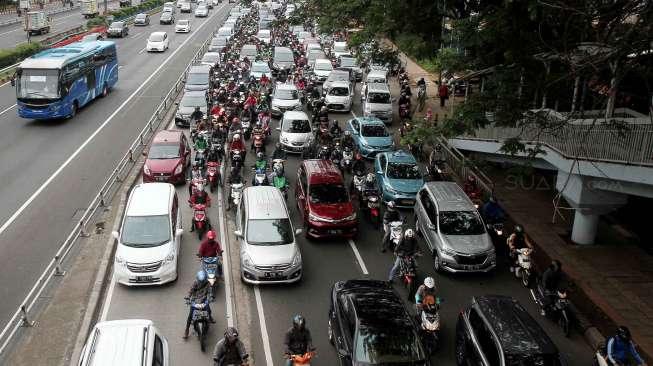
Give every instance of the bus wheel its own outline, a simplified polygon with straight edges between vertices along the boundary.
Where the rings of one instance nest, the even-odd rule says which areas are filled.
[[[103,98],[107,96],[109,92],[109,90],[106,84],[103,87],[101,95],[102,98],[103,96]]]
[[[75,102],[72,104],[71,111],[69,118],[74,118],[77,112],[78,107],[77,106],[77,102]]]

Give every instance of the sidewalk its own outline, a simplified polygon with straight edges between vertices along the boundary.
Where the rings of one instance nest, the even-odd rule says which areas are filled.
[[[494,181],[496,194],[500,202],[515,222],[521,223],[538,247],[536,262],[549,263],[551,259],[561,260],[565,272],[573,283],[572,292],[572,301],[590,321],[605,337],[613,334],[616,324],[625,325],[629,327],[642,352],[648,356],[650,362],[653,358],[653,257],[638,247],[621,243],[609,242],[604,245],[582,246],[573,245],[567,239],[573,220],[573,212],[568,210],[566,221],[559,217],[552,223],[554,210],[553,203],[555,184],[548,183],[545,190],[541,186],[529,184],[514,184],[514,178],[504,169],[487,172]],[[429,74],[414,62],[402,54],[402,59],[406,60],[406,69],[410,77],[411,89],[420,77],[424,77],[427,82],[427,104],[440,119],[446,114],[451,114],[451,97],[447,102],[445,109],[440,108],[433,80],[437,80],[437,75]],[[416,117],[425,115],[426,107],[423,112],[415,112]],[[462,102],[462,98],[456,98],[455,104]]]

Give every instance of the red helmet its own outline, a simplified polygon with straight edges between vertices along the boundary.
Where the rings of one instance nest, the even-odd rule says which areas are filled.
[[[210,240],[215,240],[216,236],[216,234],[214,230],[211,230],[207,232],[207,239]]]

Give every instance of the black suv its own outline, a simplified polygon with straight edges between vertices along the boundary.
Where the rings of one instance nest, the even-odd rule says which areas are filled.
[[[516,300],[510,297],[493,295],[472,297],[472,303],[460,313],[456,328],[456,338],[455,353],[457,365],[509,366],[526,365],[551,366],[565,366],[566,362],[562,358],[557,348],[539,325]]]
[[[420,340],[415,324],[398,295],[385,281],[363,280],[351,280],[334,283],[331,294],[328,328],[329,341],[336,347],[341,365],[360,365],[403,364],[417,366],[423,366],[428,365],[428,360]]]

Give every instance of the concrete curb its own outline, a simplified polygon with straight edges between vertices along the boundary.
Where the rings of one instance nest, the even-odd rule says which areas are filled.
[[[107,243],[90,295],[83,320],[78,333],[70,360],[63,360],[64,364],[70,364],[70,366],[76,366],[86,339],[93,326],[101,310],[102,300],[103,295],[109,282],[113,262],[112,258],[116,248],[116,239],[111,236]],[[120,201],[118,207],[118,213],[113,223],[112,231],[119,231],[120,223],[122,218],[121,214],[125,208],[129,193],[136,184],[140,178],[141,169],[145,161],[144,157],[141,156],[134,166],[133,166],[127,179],[125,181],[129,183],[122,187],[120,193]]]

